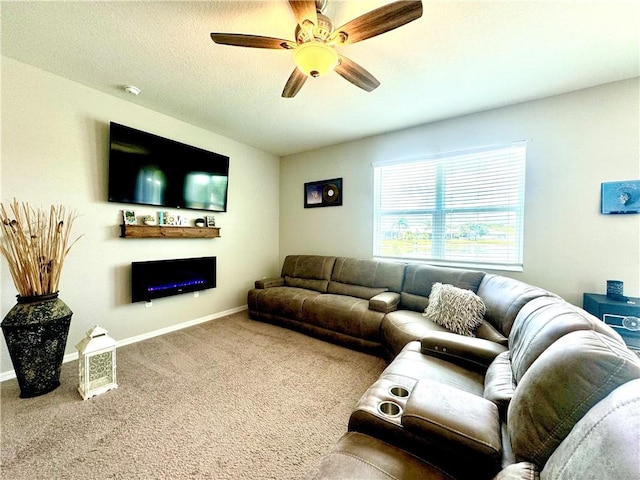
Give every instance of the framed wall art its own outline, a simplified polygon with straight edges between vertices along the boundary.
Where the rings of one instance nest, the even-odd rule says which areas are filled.
[[[601,186],[601,214],[625,214],[640,213],[640,180],[633,180],[631,181],[607,182],[603,182]]]
[[[304,183],[304,208],[309,208],[333,206],[341,206],[343,201],[342,182],[342,178],[335,178],[326,180]]]

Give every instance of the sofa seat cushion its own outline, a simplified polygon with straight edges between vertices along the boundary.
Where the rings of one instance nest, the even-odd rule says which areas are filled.
[[[382,321],[381,330],[381,339],[383,344],[389,352],[391,356],[397,355],[409,342],[421,339],[428,331],[448,331],[447,329],[426,318],[419,312],[404,310],[398,310],[393,312],[387,313]]]
[[[421,354],[421,345],[419,341],[409,342],[405,347],[387,367],[380,376],[392,379],[403,385],[410,384],[406,379],[418,380],[427,379],[448,385],[482,397],[484,392],[484,376],[480,373],[441,359]]]
[[[435,440],[440,444],[447,445],[450,450],[459,452],[460,458],[464,458],[481,477],[480,472],[494,474],[500,470],[502,454],[501,423],[497,405],[479,396],[427,379],[419,380],[408,397],[401,419],[402,426],[408,430]]]
[[[430,332],[434,331],[445,332],[451,332],[446,328],[437,324],[423,316],[421,312],[408,310],[396,310],[398,311],[389,312],[384,318],[381,325],[381,340],[387,351],[389,357],[394,358],[409,342],[420,340]],[[500,334],[491,324],[484,320],[475,332],[476,337],[495,342],[506,346],[508,339]]]
[[[425,310],[423,315],[430,320],[456,333],[472,337],[475,336],[475,331],[482,323],[485,310],[483,300],[470,290],[459,288],[449,284],[435,283],[432,287],[431,293],[429,297],[429,304]]]
[[[380,342],[380,325],[385,313],[369,310],[369,300],[344,295],[324,294],[314,297],[304,302],[302,316],[304,322],[347,335],[374,342]]]
[[[254,289],[250,293],[252,300],[253,307],[258,315],[263,313],[298,320],[302,320],[303,304],[308,300],[323,295],[316,291],[299,288],[282,286],[284,287],[273,287],[265,289]]]
[[[352,479],[387,480],[409,480],[418,479],[441,480],[450,480],[454,478],[439,468],[422,460],[411,454],[374,437],[355,432],[349,432],[338,441],[327,455],[323,457],[315,472],[314,479],[319,480]]]

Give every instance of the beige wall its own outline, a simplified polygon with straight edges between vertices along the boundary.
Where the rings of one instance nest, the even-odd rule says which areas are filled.
[[[553,291],[580,305],[582,292],[604,292],[606,279],[624,279],[626,295],[640,296],[640,215],[610,216],[599,215],[600,182],[640,178],[640,144],[639,83],[636,79],[408,129],[288,157],[281,159],[221,136],[3,57],[2,61],[1,112],[0,198],[5,201],[15,198],[37,205],[64,203],[80,212],[74,232],[84,234],[67,259],[60,288],[61,296],[74,312],[67,350],[68,354],[91,326],[99,323],[120,341],[244,307],[247,292],[255,279],[278,273],[283,256],[296,252],[366,257],[372,256],[372,162],[523,140],[528,141],[524,272],[507,274]],[[114,121],[231,156],[229,212],[215,216],[223,237],[215,240],[138,240],[118,238],[119,211],[127,206],[107,203],[108,121]],[[152,308],[129,303],[129,266],[131,261],[194,256],[214,255],[218,256],[218,288],[201,293],[199,298],[183,295],[154,301]],[[342,176],[344,183],[343,207],[303,209],[303,183]],[[0,316],[4,316],[15,302],[15,291],[3,261],[0,265]],[[0,375],[12,370],[3,339],[0,350]],[[137,207],[138,214],[155,212],[153,208]]]
[[[635,79],[408,129],[283,158],[280,173],[280,256],[297,253],[330,254],[368,258],[372,256],[372,162],[391,159],[413,158],[422,155],[524,140],[528,141],[527,159],[524,264],[523,273],[504,273],[551,290],[580,306],[583,292],[604,293],[606,279],[622,279],[625,283],[625,295],[640,296],[640,215],[600,215],[599,210],[601,181],[640,179],[639,80]],[[303,183],[343,176],[345,205],[338,207],[303,209]]]
[[[3,57],[1,93],[2,130],[0,192],[3,203],[15,198],[35,205],[64,204],[77,210],[80,215],[73,230],[85,235],[73,248],[67,259],[60,287],[60,296],[74,312],[66,353],[76,352],[74,346],[95,323],[104,327],[119,341],[246,306],[247,291],[256,279],[278,267],[278,222],[279,158],[188,124]],[[110,120],[230,156],[229,212],[215,215],[223,237],[217,239],[119,239],[120,210],[128,206],[107,202],[108,125]],[[200,292],[198,299],[189,294],[154,301],[151,309],[143,303],[130,304],[130,263],[134,261],[214,255],[218,258],[218,288]],[[0,275],[0,319],[14,306],[16,293],[3,259]],[[0,357],[0,372],[9,372],[12,368],[2,339]],[[154,207],[133,206],[138,214],[155,213]],[[198,212],[190,211],[193,218]]]

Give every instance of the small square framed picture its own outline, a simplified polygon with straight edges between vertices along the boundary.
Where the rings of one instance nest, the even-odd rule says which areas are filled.
[[[135,212],[136,211],[130,210],[124,210],[123,213],[123,221],[125,225],[136,225],[137,223]]]
[[[640,180],[631,180],[627,181],[605,182],[601,183],[601,214],[636,214],[640,213]]]
[[[214,227],[216,226],[215,221],[215,216],[211,215],[206,215],[205,218],[206,226],[209,227]]]

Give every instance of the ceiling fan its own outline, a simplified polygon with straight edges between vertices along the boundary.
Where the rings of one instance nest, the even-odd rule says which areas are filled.
[[[404,25],[419,18],[423,12],[421,0],[397,1],[368,12],[335,29],[330,19],[322,13],[326,6],[326,0],[288,0],[298,23],[295,30],[295,41],[255,35],[226,33],[211,33],[212,40],[218,44],[255,48],[278,49],[293,50],[296,66],[285,85],[281,97],[290,98],[295,96],[308,78],[321,76],[333,70],[351,83],[367,91],[371,91],[378,87],[380,83],[374,76],[358,64],[338,53],[334,47],[355,43],[384,33]]]

